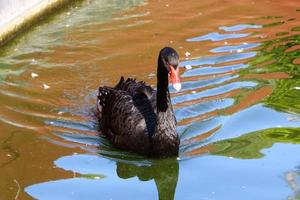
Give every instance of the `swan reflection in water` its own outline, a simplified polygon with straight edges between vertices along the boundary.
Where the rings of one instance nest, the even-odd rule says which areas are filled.
[[[131,164],[119,162],[117,164],[117,168],[116,170],[119,177],[125,179],[131,178],[136,176],[142,181],[149,181],[153,179],[155,182],[160,200],[170,200],[174,199],[178,178],[179,166],[177,159],[165,159],[163,160],[158,160],[153,164],[149,166],[139,166]]]
[[[54,162],[57,167],[68,171],[72,171],[72,178],[63,179],[45,182],[32,185],[25,188],[25,192],[34,198],[39,199],[154,199],[167,200],[174,199],[178,179],[179,169],[179,162],[174,158],[151,160],[142,160],[142,161],[106,158],[96,155],[78,154],[60,158]],[[126,187],[126,192],[123,191]],[[157,186],[155,187],[153,183]]]

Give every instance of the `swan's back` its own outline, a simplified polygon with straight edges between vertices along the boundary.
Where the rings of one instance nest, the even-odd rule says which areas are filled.
[[[134,96],[138,94],[142,94],[146,95],[148,99],[151,99],[152,95],[155,94],[153,88],[142,81],[137,82],[136,79],[128,78],[126,81],[123,76],[120,79],[119,83],[114,87],[117,90],[122,90],[127,92],[132,96]]]
[[[148,87],[145,91],[148,92],[152,92],[152,88],[132,79],[125,80],[121,78],[120,82],[115,88],[105,87],[99,87],[98,102],[97,104],[99,113],[99,118],[102,131],[111,141],[115,145],[120,148],[130,150],[144,154],[150,154],[152,150],[151,138],[155,131],[156,123],[156,116],[151,103],[148,97],[144,92],[143,86]]]

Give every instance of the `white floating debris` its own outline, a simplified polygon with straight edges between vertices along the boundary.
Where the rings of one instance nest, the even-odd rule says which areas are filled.
[[[36,63],[36,61],[34,58],[32,59],[31,60],[32,63]]]
[[[68,12],[67,11],[67,15],[70,15],[72,13]]]
[[[11,154],[7,154],[8,157],[12,157],[12,155]]]
[[[229,159],[233,159],[233,157],[229,157]]]
[[[67,28],[71,26],[68,24],[65,25]]]
[[[32,78],[35,78],[39,76],[37,73],[32,72],[31,75]]]
[[[99,180],[101,178],[98,176],[96,176],[93,178]]]
[[[296,86],[297,87],[293,87],[295,88],[293,89],[300,90],[300,87]]]
[[[188,70],[192,69],[192,66],[190,65],[185,65],[185,68]]]
[[[154,78],[156,74],[155,73],[151,73],[147,76],[150,78]]]
[[[244,51],[243,49],[238,49],[237,52],[240,53]]]
[[[55,123],[52,121],[49,123],[52,125]]]
[[[263,34],[262,35],[258,35],[255,37],[261,38],[262,38],[262,39],[267,37],[267,35]]]
[[[223,43],[226,45],[228,45],[228,42],[226,41]]]
[[[244,42],[243,45],[248,45],[248,43],[246,42]]]
[[[190,92],[193,94],[194,94],[197,92],[195,91]]]
[[[189,52],[185,52],[185,56],[187,57],[191,55],[191,53]]]
[[[60,111],[59,110],[58,115],[61,115],[65,112]]]
[[[169,4],[164,5],[167,7],[169,7]]]
[[[46,84],[43,84],[43,88],[46,90],[50,88],[50,86]]]
[[[180,159],[181,161],[180,157],[175,158],[179,161]]]
[[[172,44],[173,42],[171,39],[170,43]]]

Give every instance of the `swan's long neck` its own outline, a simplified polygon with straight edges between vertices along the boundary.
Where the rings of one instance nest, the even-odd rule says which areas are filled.
[[[176,130],[176,123],[173,111],[168,88],[168,75],[164,76],[159,76],[159,72],[158,72],[157,95],[157,110],[156,127],[154,135],[152,137],[153,149],[153,153],[162,157],[176,155],[178,155],[179,147],[179,139]]]
[[[157,98],[156,96],[157,110],[156,129],[154,134],[152,138],[153,146],[153,153],[160,156],[164,157],[165,156],[178,155],[179,145],[179,138],[176,131],[176,122],[173,111],[168,87],[169,82],[168,81],[168,68],[166,64],[160,55],[158,59],[157,76]]]
[[[161,59],[158,59],[157,78],[157,111],[160,112],[166,112],[170,105],[170,96],[168,86],[169,82],[168,81],[168,73],[166,69],[168,69],[163,65],[165,65]]]

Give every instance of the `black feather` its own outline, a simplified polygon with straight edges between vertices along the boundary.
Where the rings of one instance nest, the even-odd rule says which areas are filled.
[[[165,156],[178,155],[179,145],[179,139],[176,130],[176,121],[170,100],[168,88],[168,84],[158,84],[159,87],[157,92],[143,81],[137,82],[136,79],[129,78],[125,80],[122,76],[119,82],[114,88],[108,87],[99,87],[98,96],[97,107],[100,114],[99,119],[102,131],[114,145],[120,148],[134,151],[141,154],[164,157]],[[178,57],[171,55],[178,55],[173,49],[169,49],[166,51],[161,51],[158,59],[173,59],[172,62],[178,62]],[[167,66],[159,64],[158,70],[164,71]],[[163,79],[169,80],[166,73],[166,77],[158,77],[158,82]],[[162,94],[167,95],[160,100],[158,94]],[[161,105],[162,102],[164,110],[159,109]],[[167,62],[158,62],[162,64]],[[161,74],[165,73],[157,73]]]

